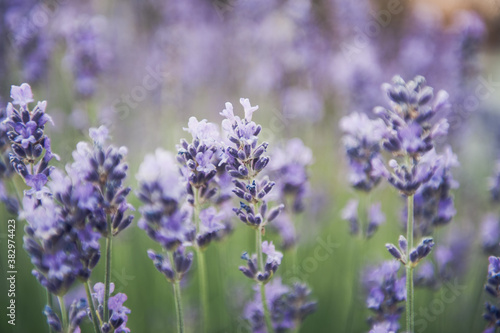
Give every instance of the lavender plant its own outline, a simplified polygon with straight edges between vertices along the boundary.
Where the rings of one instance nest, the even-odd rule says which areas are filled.
[[[393,80],[393,84],[386,84],[382,86],[388,97],[390,108],[376,107],[373,112],[383,120],[388,128],[382,139],[382,147],[396,157],[400,157],[403,161],[399,162],[395,159],[390,160],[389,165],[394,170],[391,174],[379,160],[375,164],[375,169],[407,198],[407,238],[400,238],[401,252],[392,244],[387,245],[389,252],[406,266],[407,300],[406,299],[407,327],[408,332],[414,332],[413,286],[413,269],[431,250],[433,243],[432,239],[424,239],[420,245],[413,249],[414,226],[414,200],[415,194],[419,188],[429,182],[441,166],[440,162],[442,158],[437,155],[434,148],[436,139],[447,134],[449,125],[445,117],[435,122],[432,118],[447,105],[448,95],[445,91],[439,91],[433,103],[433,89],[425,85],[425,78],[418,76],[407,82],[397,75]]]
[[[13,167],[31,189],[24,193],[22,217],[28,221],[25,231],[24,245],[35,267],[34,274],[47,291],[57,296],[60,302],[62,322],[62,329],[74,331],[78,325],[73,325],[73,317],[69,322],[62,297],[77,279],[85,285],[95,332],[101,331],[103,325],[108,322],[108,296],[104,296],[103,315],[97,316],[90,293],[89,280],[92,270],[100,259],[100,250],[99,239],[103,236],[107,238],[106,259],[106,291],[109,291],[111,256],[111,237],[130,225],[133,216],[125,217],[125,213],[131,206],[126,203],[126,196],[131,190],[122,186],[122,182],[126,175],[127,166],[122,162],[123,156],[126,152],[126,148],[102,147],[108,135],[106,127],[89,130],[94,142],[94,151],[86,143],[81,142],[74,153],[75,163],[66,167],[66,173],[48,164],[56,156],[51,150],[50,139],[44,133],[44,124],[52,119],[45,113],[46,102],[39,102],[32,111],[27,105],[33,101],[33,95],[29,85],[23,83],[20,87],[13,86],[11,93],[14,104],[19,105],[19,110],[9,103],[7,109],[10,117],[5,122],[12,128],[8,135],[12,144],[11,163]],[[47,313],[49,324],[55,322],[50,295],[48,298]]]
[[[267,177],[258,178],[261,172],[269,163],[269,157],[264,155],[268,146],[266,142],[258,144],[258,136],[263,128],[252,121],[252,114],[257,110],[259,106],[251,106],[249,100],[241,98],[240,102],[244,109],[245,115],[244,119],[234,115],[232,104],[228,102],[225,109],[220,114],[226,118],[221,123],[229,142],[223,146],[223,158],[221,162],[225,164],[226,171],[232,177],[235,187],[233,191],[236,196],[242,200],[239,208],[234,208],[235,213],[241,221],[255,230],[256,258],[248,258],[245,254],[243,258],[251,265],[247,269],[240,267],[243,273],[252,278],[256,277],[256,281],[260,286],[265,322],[268,331],[272,331],[272,324],[266,299],[265,284],[269,281],[281,262],[281,253],[275,251],[275,247],[261,240],[265,231],[265,227],[277,217],[284,208],[282,204],[268,210],[268,203],[265,199],[276,184]],[[268,252],[268,259],[264,265],[263,254],[265,248]],[[271,258],[280,258],[275,261]]]
[[[185,205],[187,192],[180,174],[174,156],[170,153],[157,148],[155,155],[147,155],[140,167],[137,176],[139,187],[138,197],[143,203],[140,212],[142,216],[138,224],[141,229],[145,230],[149,237],[158,242],[167,253],[167,258],[162,254],[149,250],[148,255],[156,267],[167,279],[173,285],[176,309],[178,332],[184,332],[184,327],[180,286],[180,282],[183,276],[190,268],[193,257],[192,253],[185,253],[183,244],[195,241],[196,228],[191,222],[189,208]]]

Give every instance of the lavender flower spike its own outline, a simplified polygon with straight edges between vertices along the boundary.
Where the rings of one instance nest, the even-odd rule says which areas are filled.
[[[52,153],[50,139],[44,134],[45,124],[52,121],[51,117],[45,113],[47,101],[40,102],[30,111],[28,105],[34,101],[31,88],[28,84],[24,83],[20,86],[12,86],[11,91],[11,97],[14,102],[7,105],[7,117],[4,121],[11,129],[7,134],[11,144],[10,162],[15,171],[22,176],[26,183],[31,189],[27,194],[36,193],[39,198],[47,190],[45,186],[52,168],[48,166],[49,161],[53,158],[59,159],[58,156]],[[18,105],[18,109],[13,106]]]
[[[127,296],[123,293],[117,293],[116,295],[109,297],[108,304],[110,312],[110,317],[108,322],[104,322],[101,327],[102,332],[126,333],[130,333],[130,329],[126,327],[128,319],[128,315],[131,311],[122,304],[127,300]],[[92,294],[93,298],[97,301],[98,305],[99,316],[103,319],[103,308],[105,288],[103,283],[96,283],[94,286],[94,293]],[[112,282],[110,285],[110,296],[113,292],[115,287]]]

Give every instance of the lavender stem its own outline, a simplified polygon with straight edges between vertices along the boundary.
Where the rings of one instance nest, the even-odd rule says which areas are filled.
[[[172,283],[174,291],[175,306],[177,319],[177,332],[179,333],[183,333],[184,331],[184,322],[183,317],[182,298],[181,299],[180,281],[176,277],[175,282]],[[171,263],[173,264],[174,262],[174,258],[172,252],[169,252],[169,258]]]
[[[107,220],[108,228],[108,233],[106,239],[106,254],[105,277],[105,281],[104,304],[104,308],[103,321],[108,323],[109,319],[109,307],[108,305],[110,292],[111,274],[111,250],[112,246],[111,215],[108,214],[108,222]]]
[[[264,312],[264,316],[268,332],[273,332],[272,324],[269,311],[267,304],[265,292],[265,284],[260,282],[262,304]],[[264,271],[264,267],[262,249],[262,230],[260,226],[256,230],[256,246],[257,250],[258,260],[260,271]]]
[[[90,284],[88,279],[85,283],[84,282],[87,298],[87,300],[90,308],[94,330],[95,333],[99,333],[100,331],[99,327],[100,327],[99,323],[100,319],[97,314],[93,301],[90,289]]]
[[[407,332],[412,333],[414,332],[414,293],[413,274],[413,270],[412,263],[409,259],[406,265],[406,288],[407,292],[406,303],[406,316]],[[407,196],[407,205],[408,209],[407,218],[407,235],[408,249],[413,249],[413,231],[414,199],[414,194]]]
[[[202,320],[203,330],[206,331],[209,324],[208,301],[206,273],[204,254],[201,248],[197,244],[195,247],[197,256],[198,264],[199,283],[200,293],[200,297],[202,304]],[[197,233],[201,232],[200,231],[200,220],[199,218],[200,210],[199,189],[194,189],[194,207],[193,218],[197,229]]]
[[[67,331],[68,327],[67,318],[67,313],[66,308],[64,302],[64,300],[62,296],[58,296],[59,305],[60,305],[62,324],[62,330],[63,332]]]

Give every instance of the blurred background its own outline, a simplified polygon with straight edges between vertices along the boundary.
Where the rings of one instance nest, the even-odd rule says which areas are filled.
[[[347,182],[347,164],[338,123],[340,118],[354,111],[370,113],[374,106],[387,105],[380,86],[397,74],[409,79],[422,74],[432,88],[448,90],[452,104],[448,116],[451,126],[448,140],[462,165],[453,172],[461,187],[453,192],[457,213],[453,221],[433,234],[437,244],[445,246],[456,256],[439,286],[421,287],[416,290],[417,328],[421,332],[481,332],[486,324],[481,317],[487,297],[482,289],[487,276],[488,254],[500,255],[499,246],[485,247],[486,235],[500,242],[499,207],[492,204],[487,186],[500,153],[500,0],[467,1],[237,0],[115,0],[101,1],[49,0],[4,0],[0,1],[0,107],[9,102],[10,85],[31,84],[36,100],[48,100],[48,111],[56,125],[46,127],[55,151],[61,156],[58,167],[69,163],[77,142],[88,138],[88,127],[109,126],[114,144],[128,146],[129,186],[137,188],[135,175],[145,155],[160,147],[174,152],[179,139],[188,135],[183,129],[191,115],[219,124],[226,100],[236,105],[241,96],[260,106],[253,119],[264,127],[261,137],[272,145],[298,136],[313,151],[314,163],[309,170],[311,186],[305,210],[295,221],[298,243],[296,264],[287,259],[287,251],[280,269],[282,280],[288,284],[298,278],[308,283],[318,304],[317,312],[305,321],[300,332],[367,332],[369,311],[365,305],[366,293],[360,284],[363,269],[390,258],[383,244],[395,241],[402,232],[401,217],[404,204],[398,192],[386,185],[379,186],[372,195],[381,201],[387,220],[373,237],[365,241],[350,236],[348,222],[341,219],[341,211],[350,199],[361,197]],[[147,257],[146,250],[157,246],[135,223],[114,241],[112,278],[118,291],[128,294],[126,305],[132,310],[128,327],[134,332],[174,332],[176,322],[172,289]],[[248,332],[248,325],[242,318],[243,306],[252,296],[251,282],[238,271],[241,253],[253,247],[254,235],[235,218],[233,235],[207,248],[207,255],[212,322],[209,332]],[[17,229],[17,326],[8,326],[4,315],[0,323],[0,332],[47,332],[44,315],[45,293],[31,273],[32,266],[22,246],[22,231]],[[198,313],[198,280],[193,271],[184,280],[183,293],[187,327],[195,332]],[[1,278],[0,283],[0,308],[6,309],[6,221],[13,217],[0,205]],[[496,235],[481,224],[488,212],[496,224]],[[329,243],[326,260],[316,253]],[[103,276],[103,260],[92,277]],[[139,208],[139,200],[131,194],[131,203]],[[281,242],[279,234],[270,233],[269,238]],[[87,322],[81,330],[88,333],[92,328]],[[71,295],[84,294],[77,287]]]

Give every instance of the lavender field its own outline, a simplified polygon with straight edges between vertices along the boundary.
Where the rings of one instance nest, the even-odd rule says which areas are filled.
[[[500,1],[236,0],[82,0],[1,0],[0,9],[0,333],[144,333],[167,332],[177,333],[420,332],[500,333]]]

